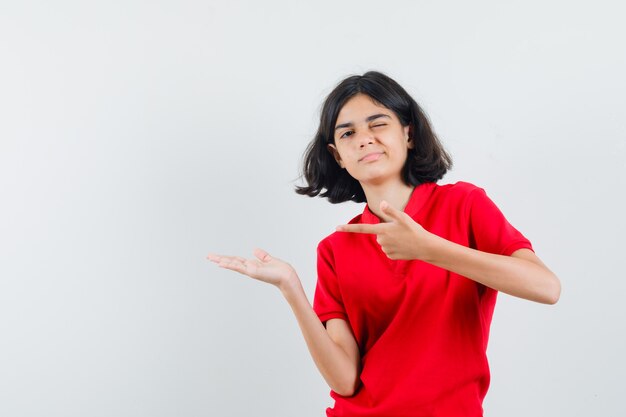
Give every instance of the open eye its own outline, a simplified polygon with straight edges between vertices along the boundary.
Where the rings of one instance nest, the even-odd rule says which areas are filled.
[[[354,133],[352,130],[349,130],[345,132],[339,137],[342,138],[346,138],[350,136]]]

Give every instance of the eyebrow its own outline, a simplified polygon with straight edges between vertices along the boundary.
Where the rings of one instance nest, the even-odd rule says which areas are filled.
[[[391,119],[390,115],[384,114],[376,114],[369,116],[364,120],[367,122],[383,117]],[[335,127],[335,131],[342,128],[349,127],[354,125],[353,122],[346,122],[348,123],[343,123],[338,125]]]

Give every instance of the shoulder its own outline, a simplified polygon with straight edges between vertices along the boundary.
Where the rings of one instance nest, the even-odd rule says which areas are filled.
[[[471,194],[477,190],[484,191],[482,188],[478,186],[471,183],[462,181],[457,182],[452,184],[448,184],[438,185],[437,188],[439,192],[443,192],[447,193],[451,195],[467,195]]]
[[[421,221],[434,223],[457,222],[470,217],[473,209],[476,205],[481,206],[481,202],[486,199],[485,191],[481,188],[469,182],[460,181],[455,183],[441,185],[437,184],[428,198],[419,216]]]
[[[485,190],[478,186],[468,182],[458,181],[458,182],[450,184],[437,185],[434,193],[434,198],[440,202],[447,202],[456,204],[469,202],[478,195],[485,195]]]

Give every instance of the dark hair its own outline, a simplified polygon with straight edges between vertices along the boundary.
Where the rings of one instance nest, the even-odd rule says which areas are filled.
[[[435,182],[443,177],[452,165],[452,161],[433,131],[425,113],[410,95],[396,82],[384,74],[370,70],[363,75],[354,75],[343,80],[327,97],[322,107],[318,131],[308,146],[303,159],[303,170],[302,175],[308,185],[296,187],[296,193],[304,195],[326,197],[332,204],[346,201],[365,202],[366,198],[360,183],[345,170],[340,167],[328,149],[328,144],[334,143],[334,129],[339,112],[348,100],[359,93],[367,95],[379,104],[393,111],[403,126],[409,125],[409,134],[415,144],[408,152],[407,159],[402,171],[402,179],[406,184],[414,186],[428,182]]]

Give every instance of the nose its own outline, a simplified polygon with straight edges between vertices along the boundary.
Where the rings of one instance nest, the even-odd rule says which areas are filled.
[[[359,147],[362,148],[369,144],[375,143],[374,142],[374,137],[372,133],[368,130],[363,130],[360,132],[354,134],[357,134],[357,142]]]

